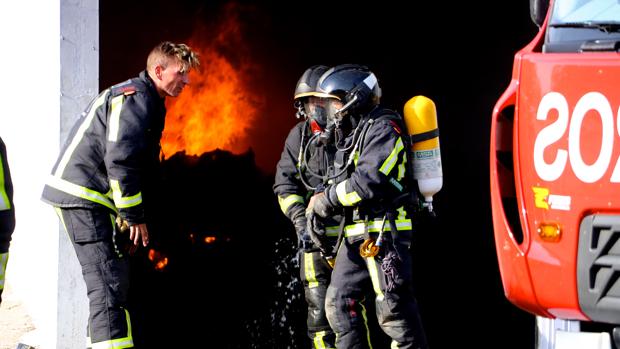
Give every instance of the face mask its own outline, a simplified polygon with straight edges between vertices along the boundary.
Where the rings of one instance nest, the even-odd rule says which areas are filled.
[[[335,124],[333,119],[327,119],[327,123],[325,128],[319,135],[315,143],[319,146],[323,145],[327,145],[334,142],[334,131],[336,128],[336,124]]]
[[[323,127],[325,127],[327,123],[327,112],[325,108],[321,106],[316,106],[316,105],[311,108],[309,114],[308,112],[308,117],[314,120],[320,125]]]

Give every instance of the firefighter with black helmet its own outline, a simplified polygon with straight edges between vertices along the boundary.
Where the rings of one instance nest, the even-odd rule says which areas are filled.
[[[379,324],[385,333],[391,337],[393,348],[426,348],[427,344],[413,290],[410,248],[412,232],[411,211],[415,204],[411,194],[414,190],[409,166],[408,141],[400,114],[379,106],[381,91],[376,77],[366,66],[346,64],[332,67],[319,78],[316,92],[324,98],[331,141],[337,149],[333,164],[336,177],[327,184],[323,191],[316,193],[310,200],[306,214],[307,230],[315,244],[329,255],[330,246],[321,245],[327,232],[320,220],[341,214],[344,218],[336,249],[335,265],[326,296],[326,313],[330,324],[336,335],[336,348],[366,348],[364,321],[365,315],[364,300],[369,291],[373,293]]]
[[[323,255],[313,243],[306,231],[306,220],[305,213],[308,199],[321,187],[325,185],[328,177],[328,166],[335,152],[333,145],[324,145],[318,140],[324,136],[327,124],[327,117],[325,109],[321,104],[324,100],[316,95],[316,84],[319,78],[329,68],[322,65],[316,65],[307,69],[299,79],[294,93],[294,105],[297,110],[296,116],[302,120],[295,125],[288,134],[282,154],[277,166],[273,189],[278,198],[281,209],[294,225],[299,245],[300,277],[304,286],[305,298],[308,306],[307,327],[313,348],[334,348],[335,336],[325,316],[325,295],[331,276],[331,267],[329,263],[332,257]],[[337,222],[332,219],[330,232],[326,234],[325,244],[333,244],[337,234]]]

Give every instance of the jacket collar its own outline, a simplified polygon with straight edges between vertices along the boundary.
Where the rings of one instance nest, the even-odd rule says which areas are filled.
[[[149,93],[153,95],[153,97],[158,97],[156,98],[161,99],[162,103],[164,102],[165,98],[160,96],[156,89],[155,84],[151,78],[146,70],[144,70],[140,72],[139,77],[145,84],[148,88]]]

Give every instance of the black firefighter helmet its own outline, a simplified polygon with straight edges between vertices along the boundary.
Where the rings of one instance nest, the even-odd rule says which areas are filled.
[[[331,68],[324,73],[318,81],[316,90],[322,97],[335,98],[341,101],[344,105],[336,113],[333,117],[340,118],[349,115],[363,114],[368,112],[380,103],[381,91],[376,76],[366,66],[354,64],[343,64]]]
[[[299,118],[314,117],[319,124],[324,128],[326,121],[324,115],[309,115],[310,111],[307,105],[308,98],[314,96],[318,98],[316,89],[318,80],[328,69],[328,67],[323,65],[315,65],[305,70],[305,71],[300,78],[297,83],[294,94],[294,104],[297,110],[296,116]]]

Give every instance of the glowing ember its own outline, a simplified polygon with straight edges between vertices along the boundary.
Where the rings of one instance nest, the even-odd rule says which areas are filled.
[[[229,8],[222,22],[211,37],[204,33],[198,33],[188,41],[189,45],[200,54],[201,68],[190,72],[190,85],[176,98],[167,98],[167,110],[166,125],[162,138],[162,150],[166,158],[184,150],[187,155],[200,155],[205,152],[221,149],[237,153],[246,152],[249,146],[247,138],[249,129],[256,118],[262,100],[259,94],[248,89],[248,82],[255,65],[246,59],[238,21],[234,8]],[[222,51],[233,42],[236,47],[234,51],[226,50],[226,52],[233,52],[240,57],[227,57]]]
[[[150,249],[148,253],[148,257],[150,261],[152,261],[154,264],[155,269],[159,271],[163,270],[167,265],[168,263],[168,258],[162,253],[153,249]]]
[[[206,236],[204,239],[205,243],[210,244],[216,241],[216,237],[214,236]]]

